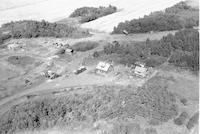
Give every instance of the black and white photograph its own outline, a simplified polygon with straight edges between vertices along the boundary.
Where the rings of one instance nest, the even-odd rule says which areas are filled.
[[[199,0],[0,0],[0,134],[199,134],[199,19]]]

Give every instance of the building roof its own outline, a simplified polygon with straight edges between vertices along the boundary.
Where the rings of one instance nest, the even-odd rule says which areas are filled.
[[[147,71],[147,68],[142,67],[138,66],[136,66],[135,69],[135,71],[140,72],[142,73]]]
[[[14,43],[12,44],[8,44],[8,46],[6,47],[10,48],[14,48],[19,46],[19,44]]]
[[[101,70],[107,72],[111,66],[111,64],[104,62],[100,61],[102,62],[99,62],[96,68],[96,69]]]
[[[73,49],[71,49],[67,48],[66,50],[65,48],[65,52],[73,52]]]
[[[128,31],[124,30],[122,32],[127,35],[128,35]]]
[[[136,74],[144,77],[145,75],[146,77],[147,69],[148,68],[138,66],[136,66],[134,72]]]

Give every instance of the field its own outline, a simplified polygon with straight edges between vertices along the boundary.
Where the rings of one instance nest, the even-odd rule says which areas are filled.
[[[115,0],[100,0],[102,1],[94,0],[80,1],[76,0],[74,1],[56,0],[58,1],[50,0],[40,0],[34,1],[32,0],[28,2],[24,0],[20,0],[17,4],[12,0],[6,1],[8,0],[3,0],[2,2],[1,0],[0,13],[0,25],[4,23],[12,21],[32,19],[33,20],[40,20],[44,19],[44,20],[52,22],[61,20],[66,18],[77,8],[85,6],[107,6],[110,4],[114,6],[116,6],[122,11],[101,18],[89,23],[84,24],[83,27],[95,29],[97,29],[100,31],[105,31],[110,32],[112,31],[114,26],[116,26],[119,22],[132,19],[132,18],[136,18],[141,17],[154,11],[157,11],[165,9],[165,8],[173,5],[182,0],[176,0],[172,1],[170,0],[166,1],[158,0],[155,1],[156,4],[151,4],[151,1],[146,0],[138,1],[127,0],[122,2],[123,1]],[[135,4],[135,7],[131,6]]]

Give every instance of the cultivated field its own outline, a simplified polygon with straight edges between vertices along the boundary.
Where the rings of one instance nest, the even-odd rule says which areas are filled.
[[[127,0],[123,1],[117,0],[100,0],[102,1],[96,0],[88,0],[82,1],[76,0],[72,1],[58,0],[39,0],[35,1],[31,0],[32,1],[21,0],[16,4],[14,0],[3,0],[2,2],[1,0],[0,11],[0,25],[4,23],[12,21],[29,19],[36,20],[41,20],[43,19],[51,22],[60,20],[68,17],[76,8],[86,6],[107,6],[110,4],[116,6],[120,9],[120,11],[114,14],[103,17],[87,24],[84,24],[83,27],[94,29],[96,29],[100,31],[105,31],[110,32],[112,31],[114,26],[115,26],[120,22],[131,19],[136,18],[142,17],[154,11],[164,10],[164,9],[173,5],[182,0],[167,0],[165,1],[161,0],[157,0],[153,2],[156,4],[152,4],[152,2],[148,0],[137,1]]]

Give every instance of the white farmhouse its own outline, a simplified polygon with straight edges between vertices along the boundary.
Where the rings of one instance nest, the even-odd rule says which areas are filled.
[[[144,64],[140,63],[141,64],[137,64],[134,70],[134,73],[138,76],[142,77],[146,77],[148,70],[145,66]]]
[[[8,44],[7,47],[9,50],[14,50],[19,47],[19,44],[13,43],[12,44]]]
[[[109,63],[103,62],[101,60],[101,63],[100,61],[96,67],[97,72],[104,73],[106,73],[112,70],[113,70],[113,65]]]

